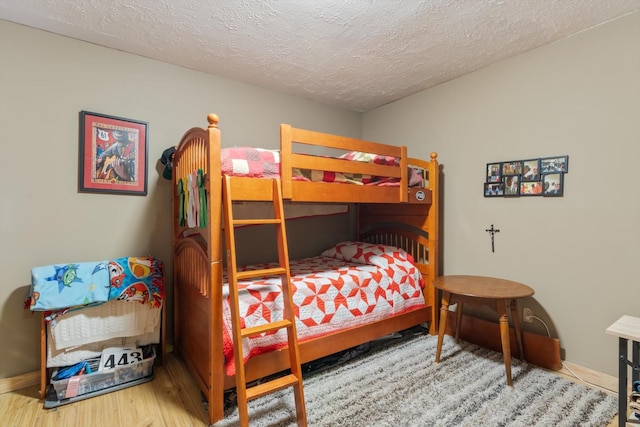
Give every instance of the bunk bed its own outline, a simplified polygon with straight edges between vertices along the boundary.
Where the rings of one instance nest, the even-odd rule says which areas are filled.
[[[296,128],[283,123],[280,130],[280,150],[251,152],[248,159],[256,164],[249,168],[244,158],[237,172],[227,150],[222,147],[217,115],[209,114],[207,128],[192,128],[184,134],[172,157],[173,261],[175,347],[207,399],[211,424],[222,418],[224,409],[224,391],[234,387],[233,367],[228,364],[222,349],[228,347],[226,318],[224,250],[222,226],[222,176],[241,172],[232,181],[235,188],[258,193],[271,186],[271,177],[280,178],[284,202],[347,203],[355,209],[355,241],[341,243],[323,253],[324,259],[311,261],[325,266],[337,261],[361,263],[357,258],[378,255],[386,260],[391,251],[408,261],[418,272],[419,287],[412,283],[421,300],[382,316],[372,316],[373,321],[364,316],[344,329],[324,329],[321,333],[304,335],[305,324],[298,328],[301,363],[312,361],[416,325],[428,324],[431,335],[437,333],[437,302],[432,280],[438,275],[439,169],[436,152],[426,161],[407,157],[407,147],[388,145]],[[247,382],[288,369],[288,359],[281,345],[269,343],[265,350],[252,352],[245,365]],[[341,156],[311,154],[322,150],[343,152]],[[296,273],[292,270],[292,284],[296,284]],[[394,280],[404,283],[406,275]],[[267,175],[253,173],[259,169]],[[343,269],[357,268],[350,264]],[[189,196],[187,187],[194,190]]]

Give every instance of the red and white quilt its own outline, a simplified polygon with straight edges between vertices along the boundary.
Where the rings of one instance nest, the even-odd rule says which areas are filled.
[[[280,177],[280,151],[247,147],[221,148],[221,164],[222,174],[234,176],[271,178]],[[293,180],[301,181],[343,183],[362,185],[393,186],[399,186],[399,178],[382,177],[360,174],[315,170],[307,170],[293,168]],[[399,158],[360,152],[349,152],[339,157],[344,160],[392,166],[399,166]],[[410,187],[424,187],[422,171],[409,166],[408,173]]]
[[[414,310],[425,306],[422,290],[424,284],[420,273],[414,264],[411,256],[403,250],[395,247],[357,242],[343,242],[315,257],[290,262],[298,338],[300,342]],[[240,302],[240,312],[246,328],[282,319],[283,301],[279,276],[239,282]],[[244,339],[243,352],[245,362],[252,356],[286,346],[286,330],[282,330]],[[229,302],[225,297],[223,307],[223,347],[227,374],[234,375],[233,343]],[[278,266],[274,264],[262,264],[246,267],[242,270],[263,269]],[[226,284],[223,291],[228,298],[228,288]]]

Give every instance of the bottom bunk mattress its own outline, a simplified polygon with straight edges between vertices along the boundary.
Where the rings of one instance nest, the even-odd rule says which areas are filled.
[[[343,242],[315,257],[291,261],[290,266],[298,339],[301,342],[426,307],[422,290],[424,285],[422,276],[408,252],[396,247],[359,242]],[[283,301],[280,278],[271,276],[247,281],[239,281],[240,313],[244,327],[251,327],[282,319]],[[243,339],[243,356],[246,361],[252,356],[284,347],[287,342],[285,329]],[[235,374],[231,317],[228,295],[227,279],[225,274],[223,313],[223,348],[227,375]],[[277,267],[277,264],[262,264],[240,268],[244,271]]]

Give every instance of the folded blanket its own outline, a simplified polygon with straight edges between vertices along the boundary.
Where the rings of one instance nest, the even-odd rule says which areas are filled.
[[[46,316],[47,321],[51,321],[74,308],[105,303],[111,300],[122,300],[136,302],[156,308],[162,307],[164,296],[164,279],[163,264],[158,258],[150,257],[125,257],[111,260],[36,267],[32,269],[32,287],[24,307],[34,311],[47,311]]]
[[[153,332],[132,337],[115,338],[103,341],[99,341],[73,347],[57,350],[54,345],[47,345],[47,367],[63,367],[75,364],[88,359],[100,357],[104,348],[115,347],[139,347],[151,344],[156,344],[160,343],[160,329],[159,327]],[[47,328],[48,339],[51,343],[53,339],[51,333],[51,329]]]
[[[69,312],[64,316],[59,317],[55,323],[50,326],[52,338],[55,349],[59,350],[88,343],[116,338],[136,336],[152,332],[160,326],[160,308],[151,308],[147,305],[123,303],[118,301],[109,301],[108,303]]]
[[[151,257],[125,257],[116,259],[109,261],[110,282],[109,295],[108,300],[123,300],[136,302],[149,305],[156,308],[161,307],[164,296],[164,281],[163,264],[158,258]]]
[[[32,269],[32,287],[30,297],[30,309],[34,311],[55,310],[70,307],[106,302],[109,298],[109,280],[108,261],[104,260],[97,262],[91,262],[41,266]]]
[[[280,158],[278,150],[271,150],[248,147],[234,147],[230,148],[221,148],[221,165],[222,173],[227,175],[252,177],[273,178],[279,177],[280,171]]]

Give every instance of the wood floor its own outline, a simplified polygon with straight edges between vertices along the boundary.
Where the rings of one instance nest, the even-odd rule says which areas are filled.
[[[4,427],[45,427],[52,426],[131,427],[140,426],[175,427],[208,426],[207,414],[202,404],[200,391],[180,359],[170,352],[164,366],[155,367],[153,381],[97,397],[50,409],[44,409],[41,401],[38,396],[38,386],[33,386],[8,393],[0,394],[0,424]],[[616,390],[615,378],[569,365],[582,379],[602,386],[611,390]],[[566,368],[556,374],[572,380],[576,380]],[[617,426],[617,418],[608,425],[612,427]]]
[[[208,426],[208,417],[203,405],[199,388],[180,359],[170,352],[164,365],[154,367],[154,379],[150,382],[103,395],[50,409],[44,409],[42,401],[38,397],[38,387],[34,386],[0,395],[0,424],[4,427],[37,427],[82,426],[101,427],[138,426],[177,427]]]

